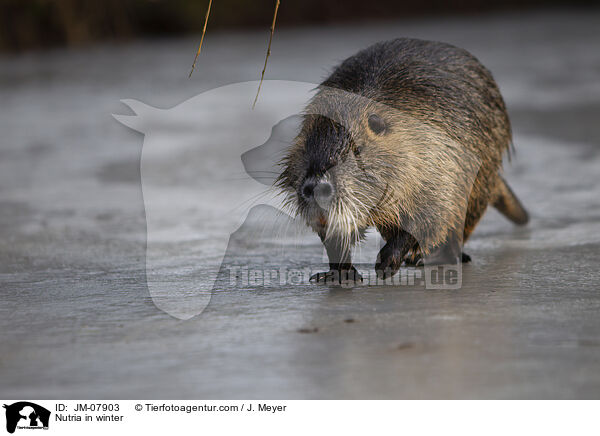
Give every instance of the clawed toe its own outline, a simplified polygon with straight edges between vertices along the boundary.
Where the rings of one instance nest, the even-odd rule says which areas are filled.
[[[349,269],[342,270],[332,269],[326,272],[320,272],[315,274],[311,276],[310,281],[318,283],[329,284],[355,283],[363,281],[362,275],[353,267]]]

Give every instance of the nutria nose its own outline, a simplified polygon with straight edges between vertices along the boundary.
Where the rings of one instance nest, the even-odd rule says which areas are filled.
[[[303,185],[301,190],[302,194],[305,199],[310,200],[313,196],[315,185],[316,185],[314,181],[310,180],[306,180]]]
[[[319,182],[314,188],[314,195],[318,202],[321,200],[328,201],[332,196],[333,192],[333,188],[330,182]]]
[[[302,194],[305,199],[310,200],[314,199],[320,206],[326,208],[329,204],[333,196],[333,187],[331,183],[327,181],[322,181],[316,182],[313,180],[309,179],[304,182],[301,190]]]
[[[314,188],[313,194],[316,202],[318,206],[325,210],[328,210],[331,204],[333,197],[333,187],[331,183],[324,181],[317,184]]]

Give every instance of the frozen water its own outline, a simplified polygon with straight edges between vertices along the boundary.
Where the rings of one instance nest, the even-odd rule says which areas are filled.
[[[128,113],[121,99],[135,99],[166,110],[196,95],[224,85],[257,79],[264,59],[265,32],[208,34],[197,70],[189,81],[186,74],[197,45],[196,38],[144,41],[124,46],[104,46],[78,51],[53,51],[0,58],[0,290],[0,347],[0,391],[5,397],[122,398],[144,397],[227,398],[598,398],[600,391],[600,297],[598,287],[600,200],[600,85],[600,13],[589,11],[482,16],[471,19],[417,20],[371,25],[281,30],[275,35],[267,78],[317,83],[336,62],[377,40],[406,36],[448,41],[471,50],[493,72],[505,96],[513,124],[517,155],[506,166],[507,179],[533,217],[528,227],[516,228],[491,209],[465,248],[474,261],[465,267],[461,290],[431,291],[420,286],[336,288],[313,286],[241,286],[217,288],[203,314],[187,321],[176,320],[157,308],[150,298],[145,266],[147,218],[144,208],[140,168],[142,136],[119,124],[110,115]],[[282,240],[265,231],[254,237],[231,238],[227,259],[261,267],[283,265],[292,270],[323,262],[319,239],[310,234],[293,250],[281,250]],[[169,261],[155,280],[175,288],[178,281],[189,281],[201,266],[194,259],[217,254],[200,252],[197,242],[220,230],[198,224],[191,228],[176,228],[162,235]],[[274,121],[265,117],[263,130],[246,130],[248,148],[265,143]],[[207,156],[206,162],[225,165],[244,151],[222,148]],[[218,119],[210,121],[227,129],[246,129],[244,120]],[[270,96],[264,88],[255,113],[259,118]],[[193,192],[178,193],[189,198],[191,216],[194,212]],[[179,139],[185,138],[185,128],[170,132]]]

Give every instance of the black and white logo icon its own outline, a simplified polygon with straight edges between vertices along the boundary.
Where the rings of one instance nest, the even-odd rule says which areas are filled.
[[[7,405],[2,406],[6,409],[6,429],[10,434],[14,433],[16,429],[48,429],[51,412],[45,408],[34,403],[22,401]]]

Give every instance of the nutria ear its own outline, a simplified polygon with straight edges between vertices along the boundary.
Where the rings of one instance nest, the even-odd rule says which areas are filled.
[[[376,114],[373,114],[368,117],[368,125],[371,130],[376,134],[382,134],[386,130],[386,126],[385,122],[380,116]]]
[[[281,172],[279,164],[282,159],[293,142],[299,131],[302,120],[301,115],[293,115],[277,123],[272,129],[270,137],[265,143],[242,154],[241,159],[246,172],[254,179],[259,182],[271,187]]]

